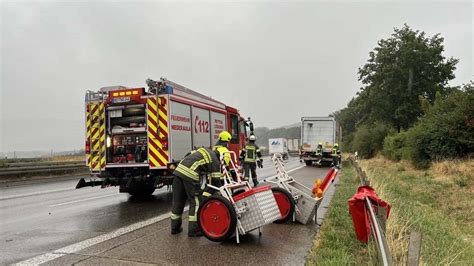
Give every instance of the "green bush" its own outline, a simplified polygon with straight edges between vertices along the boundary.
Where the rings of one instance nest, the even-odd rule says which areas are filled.
[[[394,134],[389,135],[385,138],[383,146],[383,155],[388,158],[394,161],[398,161],[402,159],[409,159],[409,150],[407,146],[407,136],[406,132],[402,131],[402,132]]]
[[[391,132],[391,128],[383,123],[376,123],[372,125],[363,125],[358,127],[356,131],[352,142],[351,149],[358,152],[359,156],[366,158],[370,158],[377,154],[377,152],[382,151],[385,137]]]
[[[406,148],[408,151],[411,162],[418,168],[425,168],[429,166],[431,161],[435,160],[450,159],[467,156],[474,152],[474,90],[470,87],[466,86],[465,90],[456,90],[444,98],[438,95],[434,104],[430,107],[425,116],[421,118],[415,126],[406,131]],[[387,150],[389,145],[392,140],[387,139]]]
[[[354,137],[354,134],[352,133],[348,134],[343,138],[342,144],[343,142],[343,147],[342,147],[344,151],[349,152],[353,152],[355,151],[352,146],[353,141]]]

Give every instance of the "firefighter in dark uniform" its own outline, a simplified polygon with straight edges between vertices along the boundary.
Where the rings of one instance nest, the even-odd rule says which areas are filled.
[[[333,163],[332,161],[333,166],[340,168],[341,160],[341,152],[339,148],[339,144],[337,143],[335,143],[332,149],[332,153]]]
[[[323,147],[321,142],[319,142],[316,149],[315,156],[316,156],[318,160],[317,164],[320,165],[322,159],[323,153]]]
[[[222,175],[220,169],[219,150],[213,151],[208,148],[200,148],[185,156],[173,173],[175,175],[172,186],[173,190],[171,218],[171,234],[179,234],[182,230],[182,215],[187,199],[189,202],[189,213],[188,236],[193,237],[203,235],[197,223],[197,213],[200,203],[200,198],[202,193],[201,182],[208,177],[219,180]],[[226,150],[226,148],[221,148],[220,151]]]
[[[321,142],[319,142],[316,149],[316,156],[318,157],[322,157],[323,151],[323,147]]]
[[[240,156],[240,160],[243,161],[244,173],[244,177],[248,182],[250,173],[251,172],[254,186],[258,186],[258,181],[256,171],[257,164],[259,168],[263,168],[261,156],[262,157],[259,147],[255,144],[256,138],[254,134],[249,137],[249,142],[241,152]]]

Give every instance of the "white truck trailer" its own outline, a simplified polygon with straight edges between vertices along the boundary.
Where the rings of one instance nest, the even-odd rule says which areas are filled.
[[[276,153],[278,153],[282,154],[284,160],[288,159],[288,148],[287,139],[283,138],[270,138],[269,141],[269,155],[272,156]]]
[[[314,163],[319,164],[330,164],[332,161],[332,157],[331,153],[333,145],[340,142],[341,138],[341,131],[339,126],[333,117],[301,117],[301,147],[300,158],[305,161],[306,165],[311,165]],[[318,143],[322,143],[323,151],[322,156],[318,156],[316,153]]]

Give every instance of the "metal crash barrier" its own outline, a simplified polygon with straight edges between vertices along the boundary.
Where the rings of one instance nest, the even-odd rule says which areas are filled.
[[[380,263],[384,265],[393,265],[390,251],[385,236],[385,226],[386,220],[389,216],[391,206],[386,202],[379,198],[373,188],[368,185],[368,180],[367,175],[363,172],[355,161],[351,161],[360,179],[361,184],[356,192],[351,199],[348,200],[349,210],[352,217],[354,227],[357,239],[362,242],[368,243],[370,234],[373,236],[376,246]]]

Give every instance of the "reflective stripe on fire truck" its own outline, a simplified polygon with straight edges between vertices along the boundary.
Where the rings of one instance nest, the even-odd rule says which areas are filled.
[[[158,99],[154,97],[152,98],[148,98],[147,102],[148,130],[148,154],[149,164],[150,168],[154,168],[166,166],[168,162],[168,149],[167,145],[168,137],[168,106],[166,97],[160,97]]]
[[[91,126],[90,110],[90,106],[88,103],[86,106],[86,139],[88,143],[89,141],[89,150],[86,154],[86,163],[89,168],[91,167],[91,163],[90,146],[90,139],[91,131],[90,124]]]
[[[104,103],[90,103],[89,108],[90,112],[86,124],[89,128],[87,136],[90,141],[90,154],[89,156],[90,160],[88,164],[92,171],[105,170],[105,147],[106,149],[105,140],[105,116]]]

